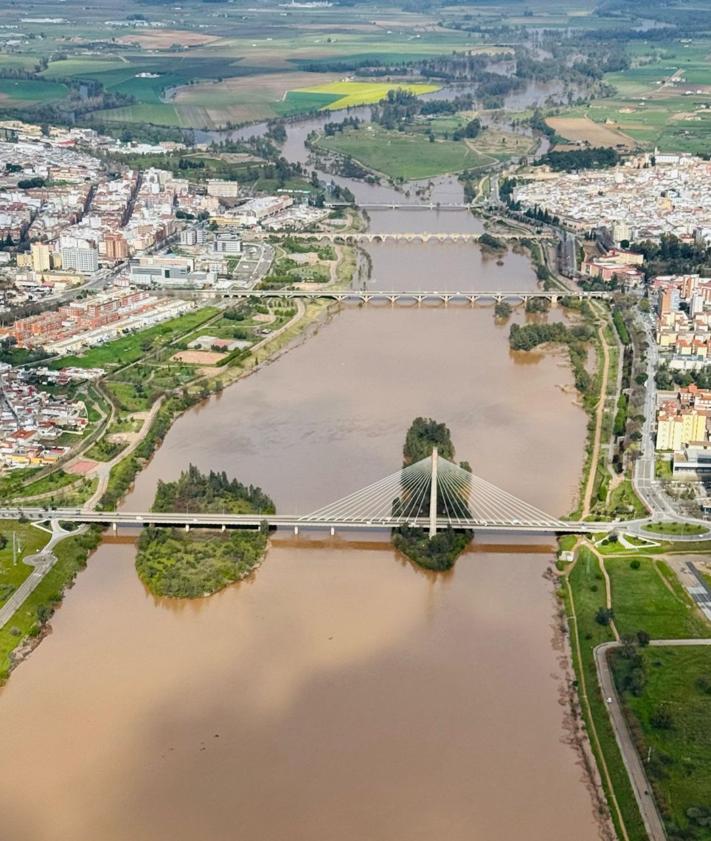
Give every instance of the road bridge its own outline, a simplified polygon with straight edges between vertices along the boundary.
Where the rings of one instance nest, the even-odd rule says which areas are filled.
[[[381,531],[403,526],[427,529],[431,536],[443,529],[452,528],[490,534],[550,534],[609,531],[616,524],[567,521],[555,518],[442,457],[435,450],[433,454],[343,498],[306,515],[264,514],[235,514],[223,512],[204,512],[98,511],[79,508],[3,507],[0,511],[0,519],[25,519],[33,522],[54,521],[128,527],[158,526],[190,528],[290,528],[297,534],[302,530],[351,531]]]

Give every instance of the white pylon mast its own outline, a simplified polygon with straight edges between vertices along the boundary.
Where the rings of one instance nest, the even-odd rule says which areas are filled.
[[[437,534],[437,510],[438,488],[438,450],[435,446],[432,451],[431,460],[431,476],[430,493],[429,516],[429,537],[431,538]]]

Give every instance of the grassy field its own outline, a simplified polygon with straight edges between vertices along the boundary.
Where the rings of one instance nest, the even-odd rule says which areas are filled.
[[[154,326],[139,333],[134,333],[108,343],[88,349],[84,354],[64,357],[54,362],[52,367],[80,367],[84,368],[101,367],[109,370],[139,360],[147,351],[169,343],[181,335],[187,333],[211,318],[219,311],[215,308],[207,307],[185,313],[186,314]]]
[[[52,81],[25,79],[0,79],[0,105],[5,104],[16,106],[39,104],[59,100],[65,97],[68,91],[67,86],[63,83]]]
[[[636,558],[614,556],[606,559],[605,563],[611,581],[615,621],[620,634],[635,634],[640,630],[646,631],[653,639],[690,638],[701,637],[711,634],[711,627],[703,620],[672,572],[664,561],[641,556]]]
[[[375,104],[386,97],[391,90],[405,90],[416,95],[421,95],[435,92],[440,89],[440,85],[428,84],[420,84],[376,82],[338,81],[313,87],[305,88],[288,93],[286,98],[287,104],[292,94],[299,96],[304,95],[313,96],[317,98],[314,102],[318,102],[318,96],[325,99],[322,105],[311,105],[311,107],[318,107],[324,110],[335,110],[363,105]]]
[[[318,144],[324,148],[353,158],[368,168],[395,180],[419,180],[447,173],[488,166],[492,162],[491,158],[472,149],[463,141],[438,140],[431,144],[425,135],[418,133],[388,132],[374,125],[364,128],[347,130],[331,137],[324,137]]]
[[[640,694],[624,693],[624,705],[640,755],[647,757],[646,765],[660,810],[671,836],[706,841],[711,838],[711,825],[701,826],[698,817],[711,816],[711,679],[711,647],[647,649],[642,652],[646,682]],[[624,660],[618,656],[613,661],[618,684],[626,665]],[[661,727],[659,710],[664,710],[668,718]]]
[[[610,626],[600,624],[594,620],[598,609],[605,604],[604,581],[597,558],[588,550],[583,548],[563,590],[571,635],[574,665],[580,691],[585,691],[589,704],[589,712],[583,699],[582,706],[593,748],[600,768],[603,756],[610,777],[612,790],[615,794],[621,815],[621,822],[615,807],[610,808],[616,824],[624,823],[629,841],[649,841],[635,801],[633,792],[619,752],[604,700],[599,689],[593,654],[595,646],[614,639]],[[602,773],[605,789],[609,796],[610,787],[607,783],[606,775]]]
[[[33,568],[23,563],[23,558],[37,552],[48,542],[49,536],[47,532],[27,523],[8,522],[3,524],[0,534],[5,545],[0,550],[0,606],[4,604],[31,572]],[[13,532],[18,546],[17,563],[13,563]]]

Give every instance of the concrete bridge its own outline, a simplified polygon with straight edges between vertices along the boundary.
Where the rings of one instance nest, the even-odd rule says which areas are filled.
[[[416,244],[439,243],[477,243],[483,234],[472,232],[357,232],[281,232],[255,232],[250,235],[252,239],[289,239],[308,240],[338,244],[406,243]],[[552,240],[556,239],[549,233],[536,234],[502,233],[490,235],[504,242],[517,241],[522,239],[539,240]]]
[[[217,291],[211,289],[169,290],[176,292],[189,291],[193,294],[234,299],[243,299],[254,298],[260,299],[307,300],[326,299],[345,303],[359,303],[422,304],[428,302],[446,304],[468,304],[500,302],[523,303],[533,299],[544,299],[556,304],[561,298],[570,298],[580,301],[590,299],[608,299],[612,294],[606,291],[586,292],[582,291],[568,292],[557,290],[471,290],[467,291],[425,290],[404,291],[371,289],[361,290],[343,289],[339,290],[326,287],[312,290],[297,289],[259,290],[229,289]]]
[[[141,527],[150,526],[177,527],[187,530],[194,528],[238,528],[255,529],[264,526],[271,528],[290,528],[297,534],[302,530],[338,531],[357,530],[382,531],[404,525],[427,529],[431,527],[433,522],[431,517],[375,516],[368,518],[344,515],[339,517],[323,518],[315,516],[283,515],[244,515],[217,513],[213,514],[176,512],[160,513],[148,511],[129,512],[84,510],[80,508],[7,507],[0,510],[0,519],[15,520],[23,518],[32,522],[60,521],[81,524],[97,524],[114,527]],[[513,522],[493,519],[436,517],[434,521],[435,529],[440,530],[451,527],[485,533],[540,534],[605,532],[615,527],[615,522],[596,523],[575,521],[543,522]]]
[[[411,211],[426,210],[430,211],[434,210],[455,211],[472,210],[473,204],[449,202],[430,202],[409,203],[401,202],[382,202],[360,203],[357,206],[358,209],[369,210],[402,210]],[[331,209],[355,207],[355,205],[344,202],[327,202],[324,207]]]

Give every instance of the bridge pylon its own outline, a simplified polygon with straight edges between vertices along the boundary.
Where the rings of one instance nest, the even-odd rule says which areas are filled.
[[[432,451],[431,460],[430,502],[429,503],[429,537],[432,538],[437,534],[437,511],[438,489],[438,448],[434,447]]]

